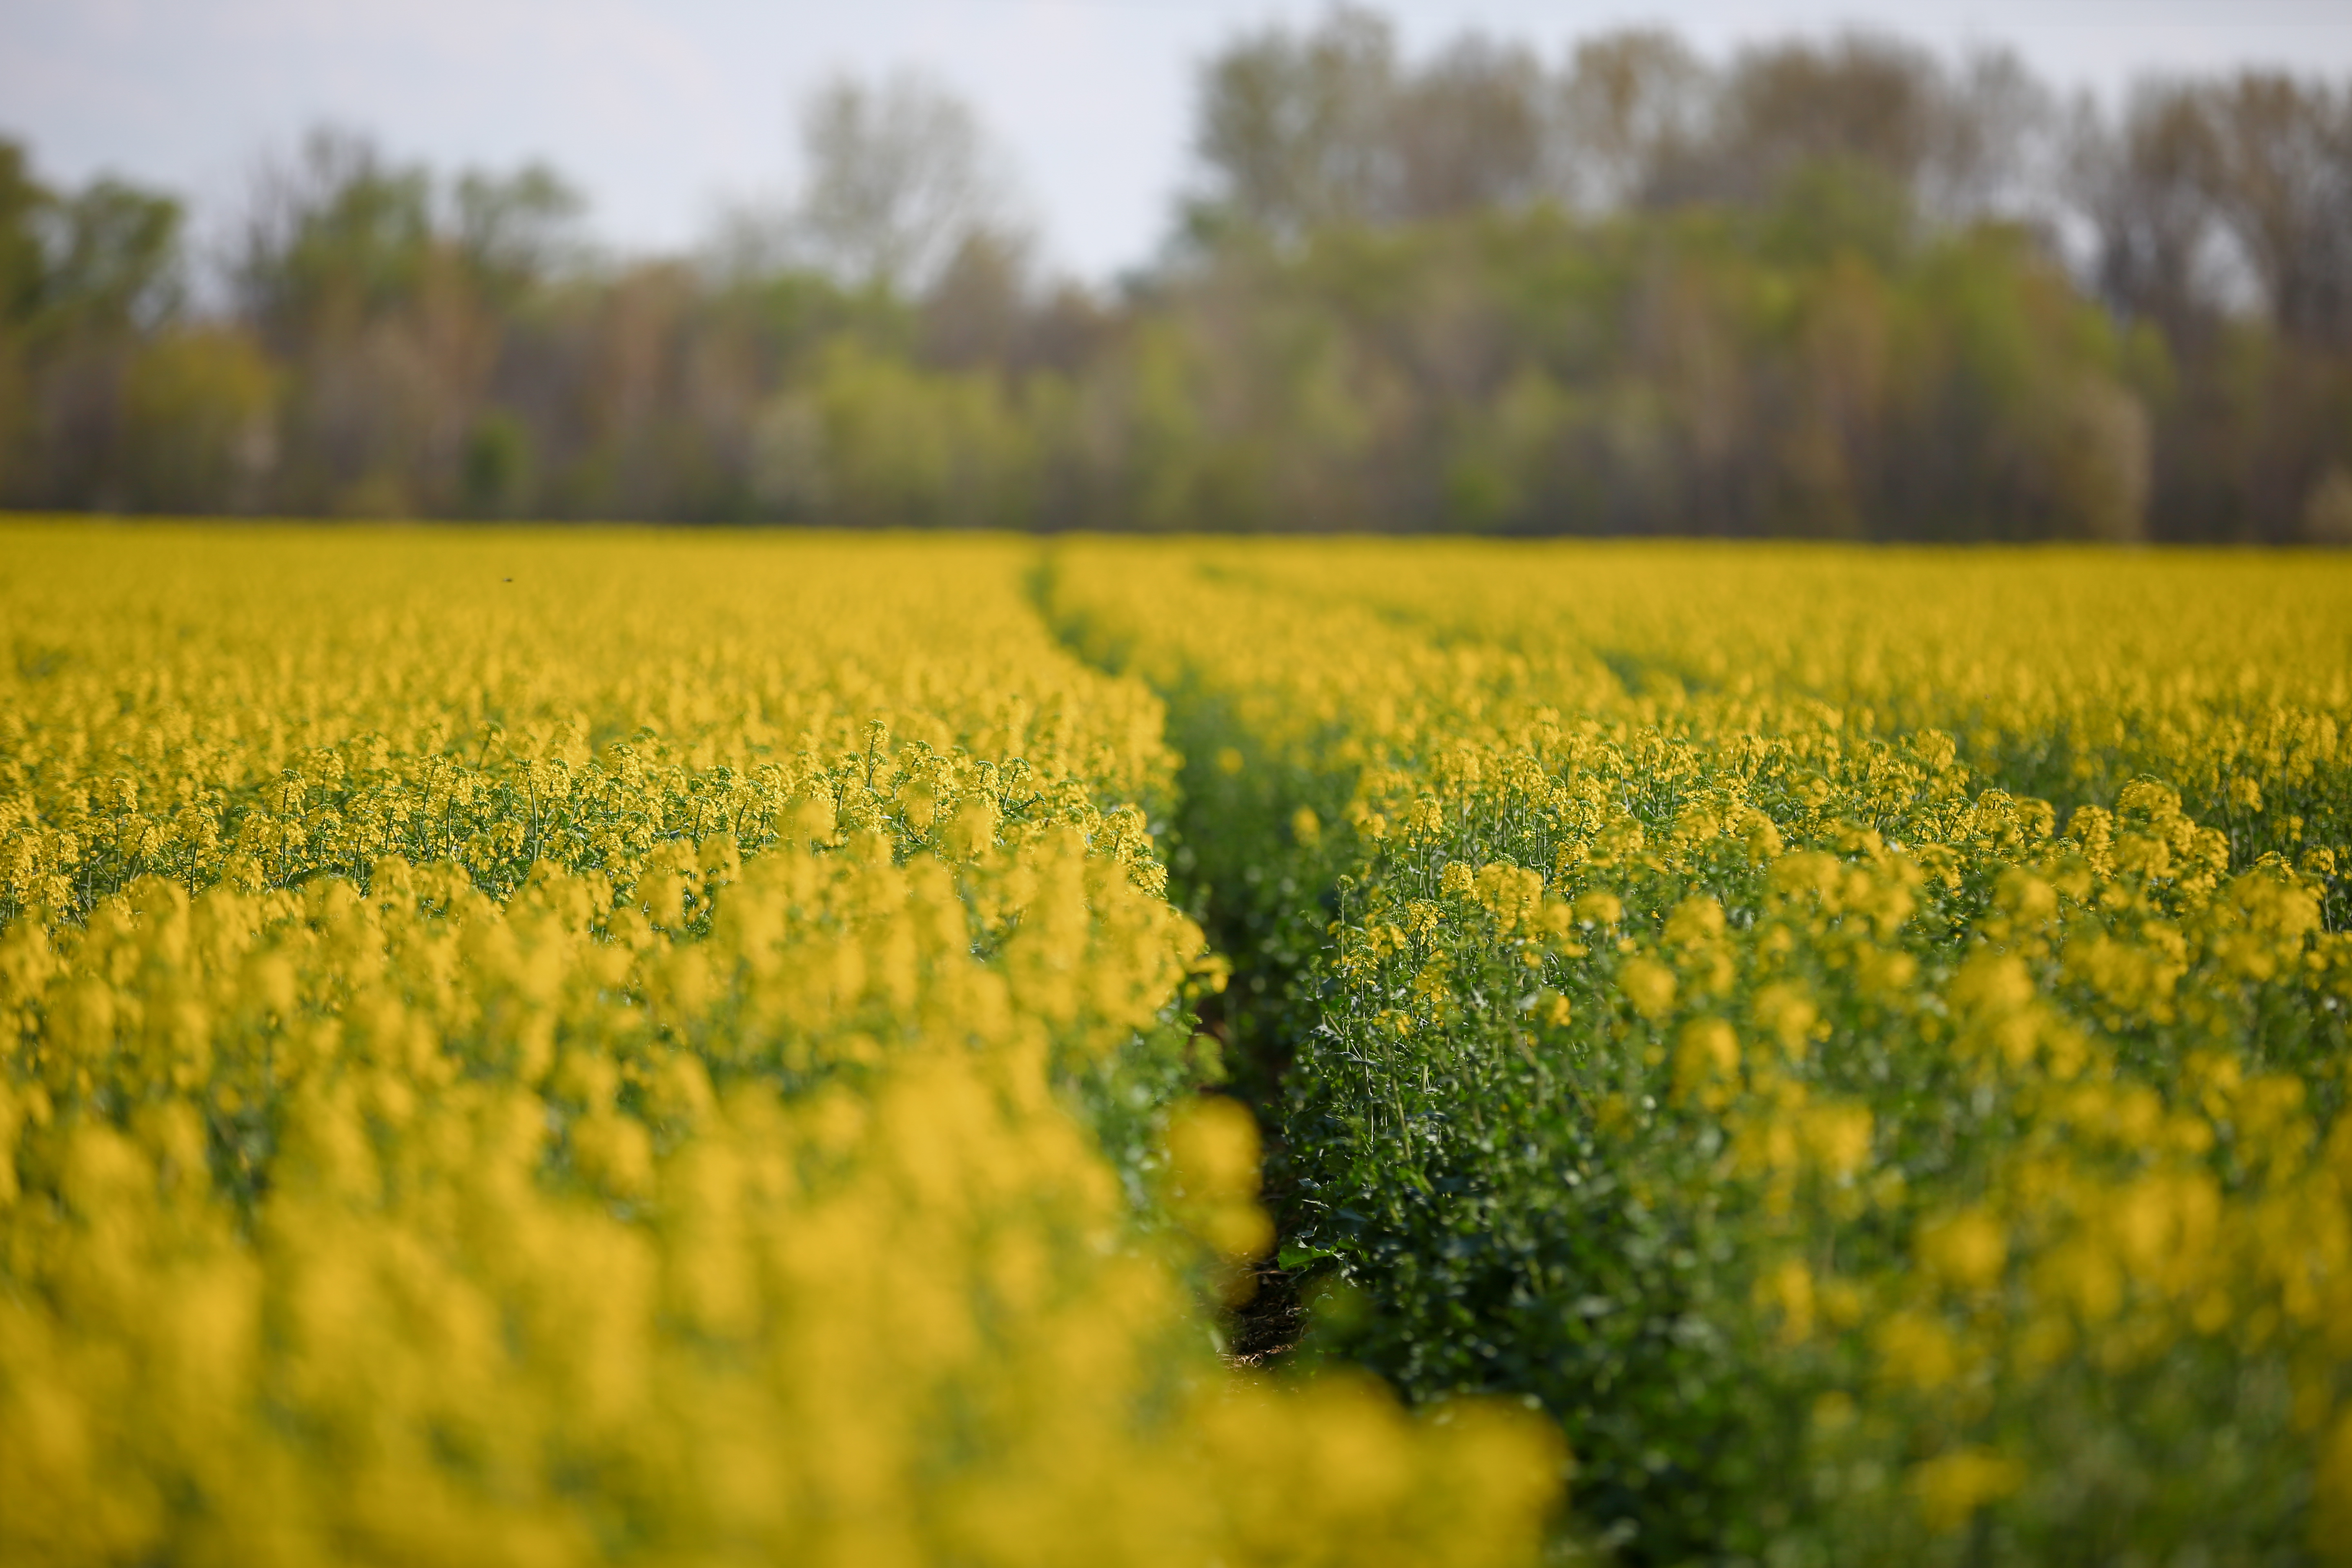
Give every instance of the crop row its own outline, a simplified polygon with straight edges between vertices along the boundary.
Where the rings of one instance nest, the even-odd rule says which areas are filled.
[[[1217,1072],[1188,1023],[1222,976],[1198,927],[1170,904],[1150,826],[1173,805],[1160,701],[1137,680],[1093,672],[1055,644],[1023,595],[1028,554],[1010,545],[17,527],[0,558],[0,1558],[51,1562],[1453,1563],[1528,1562],[1559,1480],[1556,1439],[1522,1412],[1465,1403],[1416,1421],[1363,1380],[1276,1388],[1219,1365],[1199,1292],[1234,1289],[1266,1241],[1255,1129],[1232,1100],[1192,1092]]]
[[[2304,1562],[2352,1542],[2352,1119],[2345,1116],[2352,960],[2344,877],[2352,843],[2352,574],[2311,562],[1399,544],[1095,544],[1056,553],[1048,614],[1089,658],[1160,689],[1183,757],[1176,877],[1237,966],[1231,1024],[1272,1122],[1286,1262],[1319,1306],[1301,1352],[1364,1360],[1418,1399],[1480,1391],[1538,1396],[1578,1456],[1577,1533],[1636,1563]]]

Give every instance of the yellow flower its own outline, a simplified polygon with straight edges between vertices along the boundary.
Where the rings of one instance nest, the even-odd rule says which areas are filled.
[[[1959,1530],[1984,1505],[2015,1494],[2025,1479],[2021,1468],[2012,1461],[1989,1449],[1962,1447],[1926,1461],[1912,1468],[1907,1483],[1929,1528],[1941,1534]]]
[[[1674,972],[1652,960],[1637,958],[1626,963],[1619,973],[1619,987],[1639,1016],[1654,1022],[1664,1016],[1674,1005],[1676,985]]]
[[[1969,1208],[1923,1222],[1915,1234],[1914,1251],[1929,1275],[1957,1291],[1969,1292],[1987,1290],[1999,1283],[2004,1272],[2009,1251],[2006,1230],[1999,1220],[1981,1208]]]

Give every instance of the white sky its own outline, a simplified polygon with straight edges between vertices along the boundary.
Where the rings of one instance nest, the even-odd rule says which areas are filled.
[[[832,70],[918,66],[972,99],[1011,155],[1055,265],[1097,279],[1146,258],[1164,232],[1172,194],[1187,174],[1192,77],[1201,60],[1237,30],[1275,19],[1312,22],[1321,0],[0,0],[0,133],[27,141],[45,176],[76,183],[103,170],[176,190],[214,216],[235,204],[254,158],[321,119],[374,132],[393,153],[445,168],[547,158],[589,194],[598,237],[625,251],[679,248],[701,237],[721,200],[788,184],[795,96]],[[1683,0],[1640,8],[1611,0],[1388,5],[1413,54],[1470,26],[1536,43],[1553,58],[1576,37],[1622,23],[1666,23],[1714,57],[1747,41],[1830,29],[1858,17],[1937,47],[2007,42],[2058,86],[2113,92],[2136,73],[2258,63],[2352,78],[2352,0],[1966,0],[1955,6],[1888,0],[1873,6],[1801,0]]]

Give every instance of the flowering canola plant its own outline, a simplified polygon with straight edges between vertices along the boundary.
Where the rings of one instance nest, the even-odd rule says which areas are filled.
[[[1267,1242],[1254,1122],[1213,1095],[1188,1007],[1221,980],[1200,928],[1171,904],[1150,824],[1174,805],[1161,702],[1139,679],[1091,669],[1056,642],[1024,595],[1034,552],[1015,543],[13,525],[0,542],[0,1560],[98,1563],[1492,1563],[1531,1562],[1564,1465],[1556,1432],[1517,1407],[1461,1401],[1415,1419],[1360,1376],[1282,1385],[1226,1370],[1212,1352],[1196,1284],[1232,1287]]]
[[[1504,1390],[1539,1396],[1578,1454],[1577,1530],[1634,1563],[2352,1562],[2352,1119],[2345,1116],[2352,984],[2352,569],[2313,559],[1470,543],[1087,542],[1058,551],[1044,587],[1047,613],[1076,647],[1167,696],[1183,804],[1172,861],[1235,964],[1232,1030],[1269,1070],[1286,1260],[1323,1304],[1307,1345],[1369,1363],[1416,1397]]]

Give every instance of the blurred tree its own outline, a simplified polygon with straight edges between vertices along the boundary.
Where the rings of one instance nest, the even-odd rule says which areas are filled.
[[[2109,378],[2085,374],[2061,384],[2047,416],[2030,427],[2040,437],[2042,527],[2032,529],[2032,534],[2130,542],[2147,537],[2150,472],[2150,423],[2145,405]]]
[[[1666,170],[1686,162],[1706,132],[1714,84],[1705,66],[1678,37],[1661,28],[1633,28],[1606,33],[1579,42],[1558,91],[1559,125],[1554,136],[1555,185],[1578,205],[1604,210],[1630,205],[1660,184]]]
[[[1856,252],[1884,265],[1894,265],[1914,244],[1919,231],[1912,188],[1872,163],[1837,157],[1795,163],[1783,174],[1774,201],[1759,213],[1755,229],[1762,254],[1789,263],[1817,266],[1834,262],[1843,253]]]
[[[29,492],[28,474],[38,459],[32,445],[32,386],[24,335],[38,307],[47,274],[40,225],[53,197],[33,175],[26,150],[15,142],[0,139],[0,500],[22,500]]]
[[[33,175],[26,148],[15,142],[0,138],[0,331],[24,327],[39,309],[49,272],[43,239],[43,224],[56,199]]]
[[[326,338],[343,336],[414,299],[424,282],[434,244],[430,178],[422,167],[394,165],[362,134],[326,125],[308,132],[290,157],[268,157],[257,167],[228,269],[241,310],[273,347],[287,353]]]
[[[920,75],[900,74],[877,85],[837,77],[814,93],[802,110],[801,137],[805,179],[788,229],[796,247],[814,264],[847,283],[885,290],[924,288],[972,232],[1006,226],[1007,184],[975,113],[961,99]]]
[[[113,336],[160,325],[175,314],[184,298],[182,237],[184,213],[176,198],[102,177],[81,191],[50,205],[49,215],[54,234],[39,309],[49,330],[68,336]]]
[[[1712,199],[1759,205],[1772,197],[1790,174],[1811,164],[1831,162],[1870,166],[1907,189],[1916,189],[1939,143],[1938,67],[1925,50],[1882,36],[1853,32],[1824,45],[1797,41],[1748,49],[1738,57],[1722,81],[1710,136],[1664,168],[1651,199]]]
[[[1942,77],[1932,147],[1922,174],[1917,197],[1922,209],[1949,224],[2019,216],[2038,222],[2050,222],[2053,194],[2050,189],[2061,156],[2063,121],[2056,97],[2011,49],[1985,47],[1970,51],[1957,71]]]
[[[1389,209],[1396,176],[1388,142],[1397,70],[1394,33],[1384,17],[1345,4],[1304,35],[1276,26],[1242,38],[1215,55],[1202,72],[1194,147],[1208,177],[1208,189],[1193,199],[1191,225],[1205,237],[1234,226],[1286,240],[1331,224],[1370,221]]]
[[[2210,174],[2219,160],[2214,128],[2198,92],[2182,83],[2142,83],[2129,94],[2119,122],[2111,126],[2089,105],[2077,107],[2072,163],[2073,195],[2093,234],[2092,281],[2101,294],[2117,311],[2154,321],[2176,340],[2197,333],[2214,306]]]
[[[276,405],[281,382],[278,373],[252,337],[236,328],[212,325],[166,331],[143,346],[129,365],[123,386],[122,489],[128,504],[142,510],[183,514],[255,510],[277,454]]]
[[[769,437],[790,445],[769,458],[789,468],[775,487],[781,499],[803,504],[821,500],[832,521],[865,527],[1020,526],[1033,520],[1034,459],[1021,422],[995,377],[923,374],[901,362],[877,356],[844,339],[825,353],[803,401],[774,411]]]
[[[2329,468],[2311,489],[2302,521],[2301,542],[2336,549],[2352,548],[2352,469],[2337,467]]]
[[[1119,335],[1122,321],[1095,292],[1079,284],[1066,280],[1051,288],[1032,311],[1025,326],[1027,353],[1033,364],[1073,375],[1102,358]]]
[[[1391,216],[1409,221],[1517,205],[1538,195],[1546,171],[1545,81],[1541,68],[1531,51],[1470,35],[1457,40],[1397,89],[1390,109],[1388,135],[1394,148],[1395,187]]]
[[[2273,321],[2283,334],[2313,342],[2352,344],[2352,92],[2273,72],[2247,72],[2200,92],[2207,129],[2198,140],[2209,205],[2258,277]]]
[[[176,316],[181,301],[183,208],[174,198],[102,176],[77,192],[51,194],[31,210],[39,277],[19,330],[24,408],[19,461],[27,497],[50,505],[68,500],[109,509],[123,505],[121,408],[124,374],[143,334],[163,328]]]
[[[466,437],[460,479],[463,505],[467,515],[483,518],[511,518],[529,515],[534,476],[530,434],[520,419],[509,410],[492,409],[477,420]]]
[[[1030,260],[1026,245],[1018,238],[983,228],[967,233],[918,307],[916,347],[924,363],[950,370],[971,370],[991,365],[1015,366],[1028,358],[1027,327]]]
[[[586,207],[585,198],[551,167],[530,163],[506,175],[474,169],[459,175],[452,194],[454,246],[487,299],[502,308],[511,308],[523,295],[550,278],[577,266],[587,249],[578,226]]]

